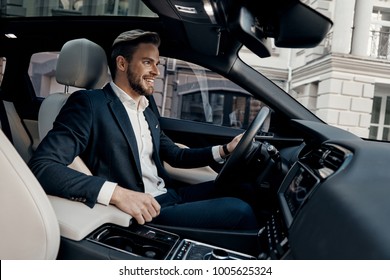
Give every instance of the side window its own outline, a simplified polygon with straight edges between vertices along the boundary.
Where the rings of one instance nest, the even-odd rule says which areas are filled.
[[[259,101],[255,99],[246,91],[237,85],[216,73],[197,65],[176,59],[161,57],[160,65],[161,79],[156,85],[156,91],[154,97],[159,108],[160,114],[164,117],[202,122],[230,127],[245,128],[249,125],[263,104]]]
[[[246,91],[237,85],[216,73],[197,65],[176,59],[160,57],[160,70],[161,74],[155,83],[155,91],[154,98],[162,117],[202,122],[230,127],[234,127],[246,129],[263,105],[263,103],[255,99]],[[65,86],[56,82],[55,73],[58,56],[58,52],[43,52],[33,54],[30,61],[29,73],[36,95],[45,98],[50,94],[56,92],[65,92]],[[69,88],[70,93],[79,88]]]

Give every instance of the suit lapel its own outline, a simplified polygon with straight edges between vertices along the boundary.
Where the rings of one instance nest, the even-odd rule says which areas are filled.
[[[149,125],[149,129],[151,132],[152,139],[153,143],[153,148],[154,146],[153,153],[155,153],[158,149],[159,151],[160,138],[160,134],[159,136],[160,131],[159,124],[154,114],[151,110],[147,108],[144,112],[145,118]]]
[[[129,119],[127,112],[122,103],[112,90],[110,86],[104,88],[106,93],[109,100],[108,105],[113,115],[122,131],[123,135],[124,135],[127,142],[132,155],[134,157],[138,172],[141,177],[142,174],[139,155],[138,151],[138,147],[136,139],[133,128]]]
[[[160,149],[160,137],[161,127],[160,129],[158,120],[153,112],[150,108],[147,108],[144,113],[146,119],[149,125],[149,128],[151,132],[153,144],[153,154],[152,156],[158,170],[159,175],[166,179],[168,178],[168,177],[164,168],[158,152]]]

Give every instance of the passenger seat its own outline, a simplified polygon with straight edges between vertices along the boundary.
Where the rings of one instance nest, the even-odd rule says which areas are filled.
[[[69,41],[63,45],[57,61],[56,74],[56,78],[57,82],[65,86],[64,92],[53,93],[44,99],[40,107],[38,118],[38,127],[40,140],[42,140],[51,129],[56,118],[62,107],[71,93],[68,92],[70,86],[85,89],[93,89],[102,88],[108,80],[108,67],[106,53],[98,44],[84,38]],[[89,175],[92,175],[80,157],[76,157],[75,161],[69,166],[73,168]]]

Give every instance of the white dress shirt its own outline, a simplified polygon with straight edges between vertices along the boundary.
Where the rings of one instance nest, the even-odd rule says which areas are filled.
[[[152,139],[148,124],[143,113],[146,108],[148,107],[149,103],[145,96],[142,96],[138,105],[128,94],[127,94],[114,83],[111,80],[110,84],[113,90],[123,104],[129,117],[131,123],[135,134],[139,153],[142,173],[142,177],[145,189],[145,193],[148,193],[155,197],[167,192],[164,180],[160,177],[158,175],[157,169],[152,157],[153,149]],[[97,200],[100,204],[108,205],[114,190],[118,183],[106,181],[103,185],[99,193]],[[220,163],[224,162],[219,153],[219,146],[214,146],[212,149],[212,153],[215,160]]]

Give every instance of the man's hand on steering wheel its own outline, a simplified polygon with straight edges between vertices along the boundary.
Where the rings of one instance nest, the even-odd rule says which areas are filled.
[[[221,170],[217,176],[214,182],[216,186],[222,186],[228,184],[231,177],[234,172],[243,160],[246,154],[250,149],[254,138],[264,123],[270,113],[270,109],[265,106],[260,110],[255,118],[250,125],[246,132],[237,136],[230,142],[226,145],[222,146],[223,155],[230,154]]]
[[[228,156],[233,152],[237,145],[240,141],[244,134],[245,133],[242,133],[233,138],[233,140],[227,144],[223,145],[225,146],[220,146],[219,151],[222,158],[226,158]]]

